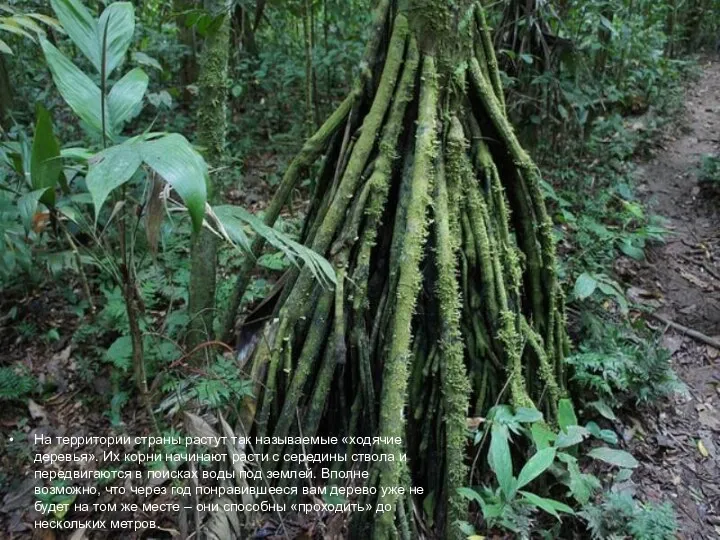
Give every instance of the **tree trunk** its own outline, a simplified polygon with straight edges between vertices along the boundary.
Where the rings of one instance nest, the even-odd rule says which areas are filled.
[[[201,100],[198,112],[199,143],[204,149],[206,161],[216,167],[222,166],[226,134],[227,80],[230,34],[230,3],[226,0],[215,0],[209,9],[214,14],[224,13],[224,21],[215,32],[206,37],[199,83]],[[212,339],[215,309],[217,243],[216,236],[204,227],[200,232],[192,234],[191,273],[189,292],[189,307],[190,323],[186,342],[191,351],[196,349],[199,344],[206,340]],[[217,178],[223,174],[215,174],[212,184],[208,186],[209,200],[215,200],[214,192],[224,183]],[[210,349],[202,349],[196,356],[195,361],[201,360]]]
[[[235,6],[232,21],[232,25],[233,33],[236,37],[236,47],[243,51],[251,57],[256,58],[259,53],[255,37],[255,24],[253,24],[254,17],[240,4]],[[264,2],[260,2],[256,7],[256,17],[258,12],[261,19],[262,13]]]
[[[179,72],[180,83],[183,89],[182,99],[186,104],[190,103],[192,97],[188,87],[197,81],[198,73],[198,65],[196,57],[196,38],[194,28],[187,28],[185,11],[186,12],[194,7],[192,0],[173,0],[173,8],[176,18],[176,24],[178,31],[178,40],[185,49],[182,56],[182,60]]]
[[[388,513],[356,512],[352,538],[414,538],[413,496],[382,488],[422,486],[425,494],[434,493],[435,534],[443,539],[463,537],[454,522],[465,517],[467,506],[456,489],[468,484],[467,416],[484,416],[496,402],[542,409],[552,422],[558,399],[565,393],[562,361],[566,346],[562,295],[557,283],[552,227],[541,196],[539,171],[518,142],[507,119],[498,70],[483,11],[469,0],[411,0],[403,2],[380,1],[376,9],[373,35],[363,60],[364,72],[353,93],[309,141],[288,170],[265,218],[271,224],[297,181],[323,150],[325,157],[301,241],[329,259],[339,272],[336,290],[323,289],[307,268],[291,271],[270,321],[248,367],[256,384],[254,396],[243,403],[243,425],[260,443],[253,450],[258,453],[338,452],[337,448],[284,445],[288,436],[378,437],[371,454],[387,456],[384,461],[362,460],[373,465],[362,485],[378,491],[357,502],[388,505]],[[346,455],[367,454],[370,449],[350,442]],[[248,264],[235,291],[242,297],[249,270]],[[256,241],[255,252],[260,253],[263,241]]]
[[[8,114],[12,108],[13,95],[12,88],[7,67],[5,61],[4,55],[0,52],[0,127],[7,130],[10,126],[8,122]]]

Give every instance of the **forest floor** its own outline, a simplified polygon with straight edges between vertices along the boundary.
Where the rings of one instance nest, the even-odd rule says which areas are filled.
[[[685,111],[659,141],[651,159],[637,164],[636,176],[638,191],[654,213],[664,217],[670,233],[665,243],[652,249],[647,261],[622,272],[631,286],[629,293],[633,300],[643,302],[659,317],[648,317],[648,323],[662,332],[661,344],[671,352],[674,370],[687,387],[687,393],[649,412],[638,412],[624,417],[626,427],[623,434],[630,450],[641,463],[635,479],[640,500],[671,500],[675,506],[682,539],[720,538],[720,350],[667,323],[671,321],[720,341],[720,194],[703,193],[698,186],[697,175],[703,154],[720,154],[720,61],[703,61],[701,78],[687,89]]]

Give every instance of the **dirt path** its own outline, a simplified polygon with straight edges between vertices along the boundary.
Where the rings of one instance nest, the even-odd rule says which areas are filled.
[[[698,188],[697,173],[703,154],[720,154],[720,60],[703,63],[703,76],[687,91],[685,116],[670,130],[651,161],[638,165],[637,178],[640,191],[654,213],[665,217],[671,233],[665,245],[653,250],[632,281],[642,297],[654,299],[657,314],[707,335],[720,339],[720,198],[709,197]],[[655,320],[654,325],[664,332],[662,344],[672,352],[675,370],[688,387],[688,396],[676,399],[651,415],[645,415],[640,419],[631,418],[626,437],[632,439],[631,448],[642,464],[637,476],[639,495],[656,500],[667,498],[674,502],[681,528],[681,537],[689,539],[720,538],[720,351]]]

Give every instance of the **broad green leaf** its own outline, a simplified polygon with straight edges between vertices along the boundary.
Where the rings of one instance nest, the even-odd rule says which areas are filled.
[[[141,65],[151,67],[160,71],[163,71],[163,69],[159,62],[154,58],[142,52],[134,52],[130,55],[134,61]]]
[[[614,35],[617,35],[617,32],[612,22],[604,16],[601,15],[600,18],[601,24]]]
[[[464,521],[457,521],[456,524],[462,533],[466,535],[467,536],[474,535],[476,531],[475,530],[474,526],[468,522]]]
[[[113,133],[119,133],[124,122],[131,119],[137,107],[141,102],[148,86],[148,77],[142,69],[138,68],[134,68],[123,76],[112,88],[108,96],[108,104]]]
[[[488,455],[488,463],[495,474],[501,490],[507,499],[510,500],[516,489],[516,481],[513,475],[513,468],[510,448],[509,443],[509,435],[507,426],[495,422],[492,427],[491,440]]]
[[[537,449],[541,450],[550,446],[550,443],[556,439],[556,434],[546,426],[538,422],[531,425],[531,437]]]
[[[568,506],[558,501],[542,497],[530,492],[520,491],[520,493],[528,502],[554,516],[559,519],[558,511],[574,515],[574,511]]]
[[[559,452],[557,455],[558,459],[566,463],[569,475],[569,481],[567,484],[573,496],[579,503],[583,505],[587,503],[594,492],[601,488],[601,483],[596,477],[590,474],[585,474],[580,471],[576,458],[566,453]]]
[[[633,244],[631,240],[627,238],[623,238],[619,244],[619,248],[622,252],[624,254],[636,260],[641,261],[645,259],[645,254],[643,249]]]
[[[516,410],[514,417],[515,421],[522,423],[531,423],[541,421],[543,417],[542,413],[536,409],[523,407],[521,407]]]
[[[301,261],[305,263],[313,275],[315,279],[325,284],[336,285],[336,277],[334,269],[326,259],[311,249],[291,239],[268,226],[260,219],[241,208],[240,211],[245,214],[245,219],[249,225],[271,245],[285,254],[293,265],[299,266]]]
[[[25,37],[29,39],[34,42],[35,41],[35,37],[20,26],[15,20],[11,19],[4,19],[0,23],[0,29],[11,33]]]
[[[620,286],[614,280],[598,281],[598,287],[601,292],[606,295],[611,296],[614,298],[623,314],[627,314],[629,307],[627,300]]]
[[[478,492],[473,489],[465,487],[461,487],[457,489],[457,493],[461,496],[470,501],[474,501],[480,504],[485,504],[481,496]]]
[[[235,207],[228,206],[213,207],[213,212],[220,223],[231,240],[247,253],[251,252],[251,243],[245,231],[247,225],[245,221],[236,215]]]
[[[555,441],[555,448],[567,448],[579,444],[589,436],[589,432],[583,427],[575,425],[571,425],[559,433]]]
[[[96,221],[102,206],[110,193],[116,188],[127,182],[141,165],[142,161],[139,149],[142,143],[132,140],[122,144],[111,147],[99,153],[90,160],[89,172],[86,177],[87,188],[91,195],[95,209],[95,217]]]
[[[611,407],[601,400],[588,403],[588,405],[593,407],[605,418],[613,421],[617,419]]]
[[[106,77],[122,62],[122,61],[132,40],[135,26],[134,8],[131,2],[114,2],[104,10],[97,24],[96,35],[98,50],[98,71],[101,72],[101,66],[103,37],[107,25]]]
[[[66,33],[77,47],[99,72],[101,55],[97,37],[97,22],[95,18],[80,0],[51,0],[51,6]]]
[[[608,429],[601,429],[596,422],[590,421],[585,426],[589,433],[594,437],[600,439],[609,444],[617,444],[618,440],[617,434],[613,431]]]
[[[41,44],[55,83],[60,93],[71,108],[82,120],[99,133],[102,133],[101,106],[101,92],[97,85],[49,42],[43,38]]]
[[[51,27],[55,30],[59,32],[64,34],[65,32],[57,19],[48,16],[43,14],[35,13],[29,13],[25,16],[32,18],[41,22]]]
[[[618,483],[629,481],[632,477],[633,471],[632,469],[622,468],[617,473],[614,478],[614,482],[617,486]]]
[[[18,26],[26,29],[33,32],[38,36],[44,36],[45,34],[44,29],[34,21],[26,16],[20,15],[12,18],[11,21]]]
[[[37,211],[37,208],[40,200],[48,188],[42,188],[23,194],[17,201],[18,212],[25,230],[26,234],[29,234],[32,228],[33,223],[33,219]]]
[[[61,149],[60,153],[63,159],[68,159],[82,161],[87,161],[93,157],[94,153],[87,148],[77,147],[70,147]]]
[[[0,53],[11,55],[13,55],[13,51],[12,50],[4,41],[0,39]]]
[[[635,458],[629,453],[625,451],[603,447],[593,449],[587,454],[591,457],[622,468],[636,468],[639,464]]]
[[[597,280],[594,277],[587,273],[582,273],[576,280],[573,291],[573,295],[576,299],[581,300],[588,298],[595,290],[598,284]]]
[[[555,460],[556,449],[551,447],[540,450],[531,457],[523,467],[518,476],[516,490],[528,484],[549,468]]]
[[[153,140],[145,142],[141,145],[142,160],[174,188],[183,200],[190,214],[195,232],[202,228],[207,197],[208,168],[203,158],[184,137],[178,134],[169,134]]]
[[[60,157],[60,146],[53,132],[52,120],[50,114],[42,105],[38,104],[36,108],[37,119],[31,153],[30,170],[32,190],[47,190],[43,196],[43,202],[49,206],[53,206],[55,198],[55,187],[62,172],[62,163]]]
[[[578,422],[571,399],[564,398],[559,400],[558,407],[558,422],[560,429],[565,430],[569,426],[578,424]]]
[[[102,56],[103,38],[107,24],[107,31],[106,75],[110,74],[121,62],[131,42],[135,27],[134,8],[130,2],[114,2],[105,9],[98,21],[85,7],[80,0],[51,0],[52,7],[57,17],[68,35],[78,48],[90,61],[98,73],[102,72]]]
[[[510,424],[517,424],[514,413],[511,408],[507,405],[499,405],[494,407],[490,410],[488,414],[488,418],[494,422],[507,425]]]

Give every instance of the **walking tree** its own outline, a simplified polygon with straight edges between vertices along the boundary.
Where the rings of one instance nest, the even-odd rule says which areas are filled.
[[[379,489],[376,501],[393,507],[372,523],[356,523],[359,537],[390,538],[407,531],[413,515],[412,500],[392,492],[381,498],[379,487],[422,485],[426,494],[434,491],[434,521],[442,538],[458,535],[454,524],[467,510],[456,489],[468,483],[467,417],[484,416],[497,402],[543,410],[551,420],[564,389],[562,359],[567,344],[562,295],[557,283],[551,224],[541,196],[539,171],[517,140],[506,116],[502,86],[482,7],[468,0],[380,0],[374,15],[373,30],[356,88],[309,141],[291,164],[266,214],[266,224],[274,222],[290,191],[314,161],[325,154],[301,241],[333,263],[338,278],[335,287],[322,286],[307,269],[292,271],[283,282],[273,317],[249,362],[257,386],[255,399],[244,404],[245,417],[257,437],[329,434],[402,438],[402,445],[377,445],[372,452],[387,454],[391,459],[374,464],[369,481]],[[250,261],[237,280],[236,300],[245,289]],[[253,246],[258,254],[262,238]],[[254,449],[275,452],[284,448]]]

